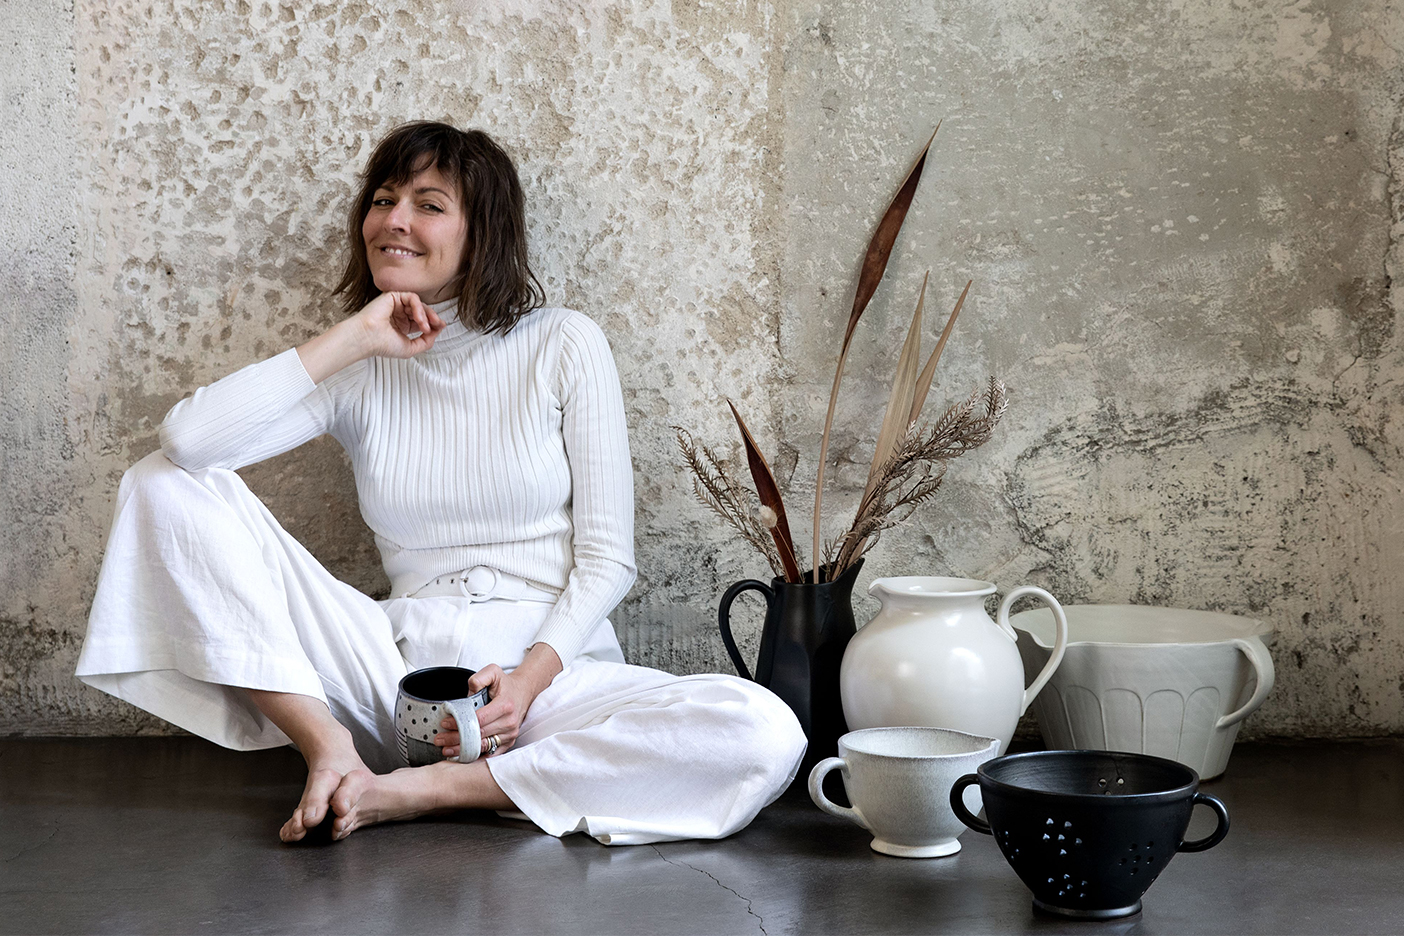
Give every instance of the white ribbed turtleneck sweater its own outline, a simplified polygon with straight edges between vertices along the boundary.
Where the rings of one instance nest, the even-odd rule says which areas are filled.
[[[590,319],[572,310],[554,308],[532,311],[505,336],[484,334],[452,321],[429,350],[409,359],[367,358],[314,385],[295,348],[243,369],[197,391],[171,408],[160,429],[161,448],[172,462],[189,470],[211,467],[234,469],[277,455],[328,432],[344,446],[353,464],[362,516],[374,533],[395,597],[410,594],[437,577],[482,564],[517,575],[561,593],[536,636],[569,664],[593,629],[621,600],[634,580],[632,471],[619,380],[606,338]],[[452,313],[452,301],[432,306],[442,317]]]

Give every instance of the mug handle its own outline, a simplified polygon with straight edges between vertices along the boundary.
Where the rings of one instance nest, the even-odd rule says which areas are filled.
[[[1048,592],[1035,586],[1022,586],[1009,592],[1001,603],[997,613],[997,624],[1017,642],[1017,635],[1009,621],[1009,610],[1016,599],[1030,594],[1047,605],[1054,615],[1056,627],[1056,640],[1051,656],[1038,675],[1024,692],[1019,714],[1023,715],[1033,700],[1048,681],[1062,661],[1068,640],[1068,628],[1066,616],[1059,602]]]
[[[825,776],[834,769],[841,769],[846,779],[848,775],[848,768],[845,761],[838,757],[828,757],[816,764],[808,777],[808,788],[811,799],[820,809],[835,816],[851,820],[863,828],[872,831],[857,809],[839,806],[828,799],[823,793],[822,786]]]
[[[1217,845],[1228,833],[1230,824],[1227,810],[1223,802],[1216,797],[1208,794],[1196,793],[1193,798],[1192,804],[1204,804],[1213,809],[1218,818],[1218,825],[1210,835],[1202,839],[1189,842],[1182,841],[1177,848],[1177,852],[1197,852],[1204,851]]]
[[[444,704],[456,721],[458,725],[461,740],[458,755],[455,759],[461,763],[472,763],[480,757],[482,739],[480,726],[476,713],[476,708],[471,697],[459,699],[447,700]]]
[[[731,632],[729,615],[732,603],[739,595],[748,590],[755,590],[763,593],[766,599],[768,609],[775,597],[774,591],[767,585],[757,580],[743,580],[732,585],[724,594],[720,602],[718,615],[719,627],[724,644],[739,674],[748,680],[754,681],[754,677],[742,658],[738,647]]]
[[[1226,728],[1241,721],[1261,706],[1274,684],[1275,672],[1273,661],[1265,645],[1260,639],[1255,637],[1247,639],[1236,638],[1232,641],[1248,658],[1254,669],[1256,678],[1256,687],[1249,701],[1237,710],[1218,719],[1215,725],[1216,729]]]
[[[979,782],[978,774],[972,773],[963,776],[956,781],[951,790],[949,798],[951,807],[956,816],[968,827],[973,830],[988,835],[992,835],[992,830],[988,822],[969,812],[963,800],[963,793],[966,788]]]

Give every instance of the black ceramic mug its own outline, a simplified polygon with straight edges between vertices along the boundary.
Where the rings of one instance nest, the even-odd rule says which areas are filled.
[[[1080,919],[1108,919],[1135,914],[1142,909],[1141,897],[1177,852],[1202,852],[1221,842],[1229,830],[1228,810],[1218,798],[1197,791],[1199,776],[1194,770],[1173,760],[1139,754],[1097,751],[1043,751],[994,758],[955,782],[949,801],[957,817],[973,830],[993,835],[1007,861],[1032,892],[1037,910]],[[1193,841],[1183,840],[1195,805],[1207,805],[1218,815],[1218,825],[1208,837]],[[969,813],[961,797],[965,788],[978,782],[988,822]]]
[[[476,712],[490,700],[487,688],[471,693],[468,682],[475,670],[452,666],[419,669],[403,677],[399,684],[395,710],[395,730],[398,748],[403,760],[411,767],[422,766],[444,760],[442,749],[433,743],[440,730],[440,721],[447,715],[454,717],[458,724],[461,741],[457,761],[467,763],[478,759],[481,747],[481,734]]]

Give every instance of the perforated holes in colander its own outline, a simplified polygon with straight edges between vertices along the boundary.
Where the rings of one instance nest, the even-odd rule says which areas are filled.
[[[1059,853],[1060,857],[1064,857],[1068,855],[1067,848],[1067,837],[1071,834],[1072,824],[1070,820],[1064,820],[1061,827],[1064,831],[1057,834],[1057,840],[1060,844],[1060,849]],[[1077,843],[1080,844],[1081,840],[1077,838]]]

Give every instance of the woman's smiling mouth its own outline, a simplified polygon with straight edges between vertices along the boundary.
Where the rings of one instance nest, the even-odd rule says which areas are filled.
[[[381,252],[387,255],[396,257],[413,258],[422,255],[403,247],[391,246],[384,246],[380,248]]]

